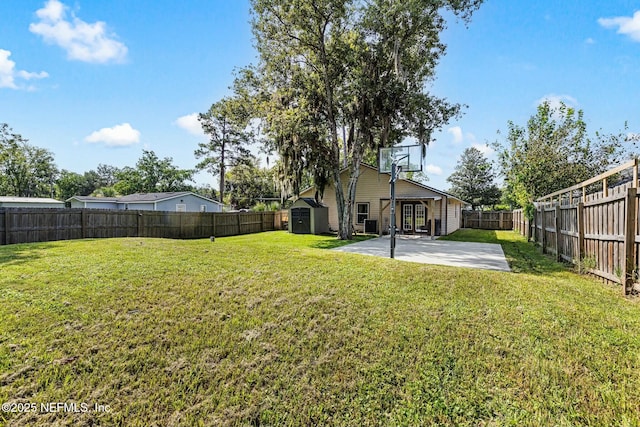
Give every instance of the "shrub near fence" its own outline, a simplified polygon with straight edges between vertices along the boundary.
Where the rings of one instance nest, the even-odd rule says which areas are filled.
[[[124,211],[88,209],[42,209],[0,208],[0,245],[9,244],[93,238],[134,237],[148,237],[186,239],[229,236],[275,230],[275,212],[223,213],[188,213],[128,210]]]

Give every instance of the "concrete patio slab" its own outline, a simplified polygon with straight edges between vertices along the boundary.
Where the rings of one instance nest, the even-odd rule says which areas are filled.
[[[420,263],[503,271],[507,272],[511,271],[500,244],[446,241],[442,240],[432,240],[428,237],[414,236],[398,236],[396,242],[395,259]],[[384,236],[333,249],[337,251],[390,258],[390,236]]]

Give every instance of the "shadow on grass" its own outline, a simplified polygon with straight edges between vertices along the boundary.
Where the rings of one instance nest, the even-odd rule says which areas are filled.
[[[326,240],[318,241],[308,246],[319,249],[333,249],[354,243],[360,242],[374,238],[379,237],[376,235],[355,235],[352,240],[341,240],[336,237]]]
[[[549,256],[542,254],[541,250],[532,243],[527,241],[526,238],[512,231],[477,230],[473,229],[461,229],[450,235],[441,237],[441,240],[468,242],[491,243],[500,244],[507,260],[513,272],[519,273],[546,274],[564,271],[567,269],[566,265],[555,261]]]
[[[54,246],[51,242],[45,243],[12,244],[4,246],[0,246],[0,266],[5,266],[23,264],[41,258],[40,250],[45,250]]]

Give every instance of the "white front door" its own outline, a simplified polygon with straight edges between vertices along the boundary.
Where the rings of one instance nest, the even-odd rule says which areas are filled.
[[[426,213],[425,206],[422,204],[416,204],[415,207],[415,226],[416,230],[422,230],[425,228],[426,224]]]
[[[413,231],[413,205],[411,204],[406,204],[404,205],[403,206],[403,230],[406,231]]]

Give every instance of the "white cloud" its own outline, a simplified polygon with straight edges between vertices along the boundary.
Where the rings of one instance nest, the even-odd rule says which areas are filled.
[[[588,38],[585,40],[585,44],[591,45],[596,43],[596,41],[592,38]]]
[[[127,54],[127,47],[122,43],[116,40],[114,34],[108,34],[105,22],[99,21],[91,24],[83,21],[72,14],[71,19],[66,19],[68,7],[58,0],[48,0],[44,7],[36,12],[40,22],[30,24],[29,29],[32,33],[42,36],[45,42],[59,46],[66,50],[68,59],[94,63],[122,62]]]
[[[447,131],[447,132],[453,135],[453,143],[455,144],[459,144],[463,142],[464,138],[463,133],[461,127],[457,126],[446,129],[448,130]]]
[[[434,175],[441,175],[444,173],[443,172],[442,168],[436,165],[431,164],[427,164],[429,165],[426,165],[425,170],[428,173]]]
[[[179,127],[194,135],[199,136],[205,135],[204,134],[202,127],[198,119],[198,113],[194,113],[179,117],[174,123]]]
[[[487,156],[491,155],[494,151],[494,149],[487,144],[474,143],[470,145],[472,146],[472,147],[477,149],[478,150],[486,156]]]
[[[23,89],[26,88],[16,83],[16,79],[28,80],[37,79],[47,78],[49,74],[43,71],[38,73],[15,69],[15,62],[9,59],[11,52],[0,48],[0,88]]]
[[[575,107],[578,105],[578,101],[574,97],[567,95],[548,94],[539,99],[535,102],[535,106],[541,105],[545,102],[548,102],[550,106],[555,109],[559,108],[561,103],[563,103],[569,107]]]
[[[103,128],[97,131],[95,131],[85,138],[85,141],[91,143],[103,143],[109,147],[121,147],[133,145],[138,143],[140,138],[140,132],[132,127],[129,123],[125,123],[109,128]]]
[[[610,29],[617,28],[617,33],[626,35],[636,42],[640,42],[640,11],[636,11],[632,17],[625,17],[625,16],[610,18],[602,18],[598,19],[598,22],[602,27]]]

